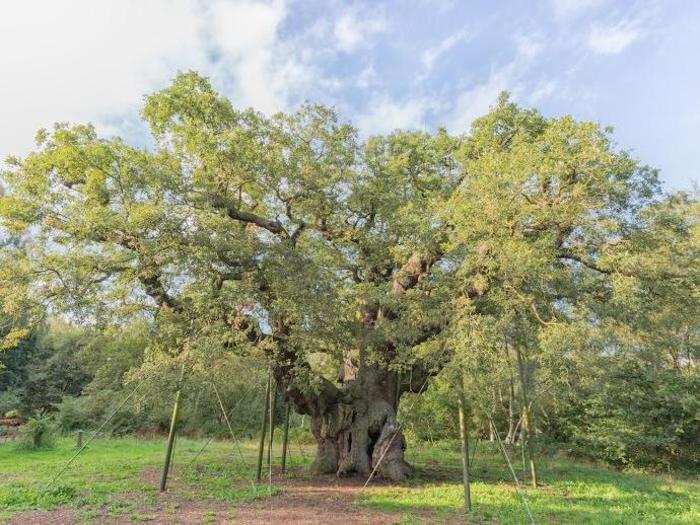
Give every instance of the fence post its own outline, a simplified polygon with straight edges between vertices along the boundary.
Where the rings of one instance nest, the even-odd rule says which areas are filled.
[[[185,365],[183,361],[174,402],[170,425],[165,458],[160,485],[160,492],[164,492],[166,490],[167,480],[171,462],[175,437],[177,423],[178,421],[182,383],[184,377]]]
[[[286,470],[286,461],[288,440],[289,422],[290,410],[291,406],[289,402],[287,402],[285,407],[284,426],[283,432],[282,453],[281,470],[283,474]]]
[[[264,453],[265,441],[267,425],[267,413],[271,389],[271,371],[269,372],[265,400],[263,404],[262,419],[257,463],[256,478],[256,483],[261,481],[263,457]]]
[[[460,376],[458,387],[459,415],[461,445],[462,457],[462,468],[464,491],[464,502],[467,512],[471,512],[470,476],[469,471],[469,449],[468,432],[466,408],[466,403],[464,391],[463,378]]]
[[[269,426],[270,424],[269,435],[268,447],[267,464],[270,468],[272,464],[272,455],[274,432],[274,426],[276,406],[276,399],[277,387],[275,379],[271,377],[271,382],[269,406]]]

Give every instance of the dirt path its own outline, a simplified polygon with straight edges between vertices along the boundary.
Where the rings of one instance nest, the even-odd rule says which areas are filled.
[[[302,476],[296,477],[278,477],[272,480],[281,489],[280,493],[272,497],[234,506],[230,504],[209,500],[191,501],[180,500],[174,493],[158,496],[155,507],[138,509],[138,519],[134,519],[134,515],[114,517],[98,510],[88,517],[78,509],[60,508],[50,511],[34,511],[17,514],[10,520],[10,524],[68,524],[79,523],[124,524],[140,522],[155,524],[270,524],[300,525],[307,524],[372,524],[383,525],[400,523],[401,513],[372,510],[357,503],[362,490],[362,481],[351,479],[339,479],[334,476]],[[423,512],[413,512],[414,517],[419,517],[427,523],[435,523],[433,515]]]
[[[283,489],[279,495],[240,506],[235,509],[233,518],[235,523],[255,525],[259,524],[284,523],[289,525],[322,524],[394,524],[400,522],[400,515],[372,510],[360,506],[357,502],[362,486],[361,482],[354,480],[345,480],[330,476],[319,477],[309,479],[279,479],[274,482]]]

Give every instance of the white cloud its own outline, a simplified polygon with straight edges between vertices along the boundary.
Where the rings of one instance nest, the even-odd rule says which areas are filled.
[[[587,45],[593,51],[600,54],[617,54],[621,52],[643,35],[639,25],[636,21],[625,20],[613,25],[595,25],[590,31],[587,38]]]
[[[31,144],[35,131],[56,121],[73,121],[96,120],[106,115],[122,111],[140,101],[143,94],[168,79],[177,69],[198,68],[205,63],[205,52],[200,42],[201,20],[197,15],[195,2],[186,0],[141,2],[135,1],[94,2],[88,0],[68,2],[17,2],[3,5],[3,15],[0,19],[0,67],[4,78],[0,85],[0,113],[3,123],[0,129],[0,158],[12,153],[24,153]]]
[[[519,35],[515,37],[517,54],[523,58],[532,59],[541,53],[544,48],[544,45],[540,39],[535,37]]]
[[[144,95],[167,84],[178,70],[194,69],[211,78],[216,87],[240,106],[251,106],[267,112],[288,108],[312,82],[323,85],[312,65],[314,57],[305,53],[295,41],[283,42],[278,33],[287,11],[284,0],[235,0],[204,4],[197,0],[102,0],[73,0],[69,2],[25,1],[4,5],[0,25],[0,67],[3,77],[0,87],[0,161],[10,154],[24,154],[30,149],[36,129],[51,126],[55,121],[93,122],[101,132],[139,137],[143,132],[138,130],[137,111]]]
[[[250,106],[265,112],[273,112],[285,108],[289,91],[292,87],[305,82],[311,76],[305,66],[283,47],[278,38],[278,28],[286,13],[284,1],[276,0],[272,2],[248,1],[233,2],[221,1],[212,6],[209,15],[212,21],[211,46],[220,54],[220,58],[213,72],[214,78],[232,89],[231,95],[234,102],[244,106]]]
[[[460,43],[466,41],[468,37],[468,33],[464,30],[463,30],[444,39],[436,46],[426,49],[421,56],[421,60],[426,70],[431,71],[435,63],[438,59]]]
[[[444,12],[449,11],[455,8],[458,4],[457,0],[417,0],[417,4],[428,7],[432,10],[440,12]]]
[[[363,69],[358,76],[356,81],[356,85],[361,88],[365,88],[373,86],[380,84],[380,80],[375,68],[371,63]]]
[[[532,90],[528,98],[528,103],[533,104],[537,104],[553,96],[558,90],[562,90],[562,89],[558,81],[552,80],[546,80]]]
[[[362,134],[367,135],[388,133],[398,129],[423,129],[425,122],[425,115],[429,105],[422,99],[411,99],[401,102],[395,100],[385,94],[372,98],[367,106],[371,108],[368,112],[358,117],[355,123]]]
[[[461,133],[467,131],[475,119],[486,113],[496,100],[500,92],[505,90],[518,91],[518,86],[514,83],[513,66],[509,65],[502,69],[491,72],[488,78],[485,82],[477,84],[471,88],[463,92],[458,96],[454,107],[448,116],[446,126],[449,131],[456,133]]]
[[[368,45],[372,36],[382,32],[386,29],[386,22],[383,16],[377,12],[361,13],[356,9],[349,9],[342,13],[339,17],[333,28],[333,32],[339,50],[350,53]]]

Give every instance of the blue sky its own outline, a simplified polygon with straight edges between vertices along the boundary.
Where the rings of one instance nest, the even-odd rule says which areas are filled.
[[[494,1],[446,0],[359,1],[275,0],[218,1],[176,0],[55,1],[5,1],[0,19],[0,120],[0,155],[27,153],[36,129],[56,121],[91,121],[106,135],[118,134],[137,144],[148,140],[137,115],[143,95],[165,85],[178,70],[194,69],[211,78],[215,86],[238,106],[251,106],[266,112],[293,109],[306,100],[332,105],[365,134],[388,132],[396,128],[434,129],[443,125],[456,134],[468,130],[471,120],[487,111],[501,90],[508,90],[520,104],[537,107],[547,115],[569,114],[615,127],[616,140],[644,162],[658,168],[670,189],[687,188],[700,179],[696,160],[700,130],[700,0],[637,1],[589,0]]]

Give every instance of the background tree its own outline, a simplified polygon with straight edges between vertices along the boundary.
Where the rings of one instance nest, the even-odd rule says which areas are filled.
[[[655,171],[639,165],[626,152],[616,149],[608,132],[591,123],[578,123],[569,117],[546,119],[533,111],[520,109],[503,97],[489,115],[477,120],[458,155],[467,174],[446,209],[454,228],[453,242],[466,253],[458,272],[466,286],[478,287],[486,292],[463,305],[481,314],[495,317],[507,349],[512,349],[521,393],[522,425],[526,439],[534,434],[534,408],[543,391],[565,370],[561,362],[576,351],[565,335],[582,330],[603,343],[599,353],[625,353],[630,346],[649,351],[657,342],[675,348],[667,355],[687,354],[688,342],[673,339],[690,335],[688,315],[697,319],[698,305],[696,293],[698,280],[696,219],[684,195],[662,197]],[[670,302],[682,306],[683,313],[668,315]],[[532,463],[533,484],[537,473]]]

